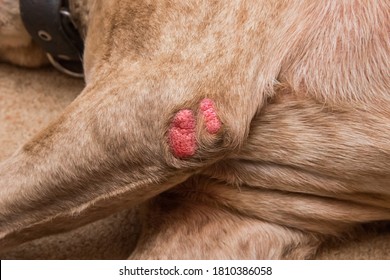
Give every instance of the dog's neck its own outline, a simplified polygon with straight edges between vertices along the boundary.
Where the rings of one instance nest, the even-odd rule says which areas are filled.
[[[92,0],[69,0],[69,8],[72,15],[72,18],[83,39],[85,39],[86,36],[89,17],[89,13],[91,5]]]

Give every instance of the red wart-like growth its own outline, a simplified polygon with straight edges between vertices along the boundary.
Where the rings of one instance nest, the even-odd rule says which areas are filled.
[[[215,134],[219,131],[221,127],[221,123],[217,115],[214,103],[211,99],[206,98],[201,101],[200,106],[200,110],[203,115],[205,119],[206,131],[211,134]]]
[[[193,156],[195,153],[197,148],[196,135],[196,120],[193,111],[189,109],[183,109],[176,113],[171,124],[168,135],[169,140],[169,144],[175,157],[180,158],[187,158]],[[210,99],[204,99],[200,102],[199,113],[203,116],[206,132],[211,134],[215,134],[221,129],[221,123],[216,112],[214,102]]]
[[[192,156],[195,154],[197,146],[195,134],[195,130],[196,124],[194,115],[192,111],[188,109],[184,109],[177,112],[171,124],[169,132],[169,142],[173,153],[176,157],[180,158],[184,158]]]

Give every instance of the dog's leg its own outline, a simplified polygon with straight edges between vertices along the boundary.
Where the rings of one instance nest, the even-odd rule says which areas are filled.
[[[143,229],[140,235],[140,239],[134,251],[130,256],[131,259],[303,259],[312,258],[321,242],[320,235],[294,229],[262,220],[246,215],[242,215],[234,209],[228,207],[218,194],[231,190],[239,195],[240,191],[230,185],[221,183],[201,176],[195,176],[175,188],[151,200],[145,207],[146,214],[143,220]],[[256,198],[262,200],[261,194]]]
[[[12,249],[0,254],[0,259],[14,260],[17,259],[41,259],[50,260],[57,259],[61,260],[68,259],[125,259],[132,252],[135,246],[140,232],[139,211],[135,208],[117,213],[105,218],[86,225],[71,231],[48,236],[25,243]]]
[[[304,98],[289,91],[289,94],[281,95],[267,105],[262,115],[253,121],[250,135],[244,148],[230,160],[225,160],[204,171],[210,176],[227,182],[233,186],[241,187],[241,191],[226,190],[220,192],[218,200],[225,201],[227,205],[250,215],[280,224],[320,233],[337,234],[359,223],[390,219],[390,190],[389,186],[390,176],[390,146],[388,138],[390,134],[390,117],[387,111],[382,109],[380,103],[366,104],[363,108],[329,107],[309,98]]]
[[[145,139],[153,139],[150,146],[145,149],[143,141],[137,140],[137,133],[142,138],[142,132],[137,130],[132,124],[135,118],[130,117],[127,124],[120,124],[121,119],[117,119],[114,132],[107,123],[103,124],[92,116],[99,105],[91,100],[86,93],[77,100],[62,117],[24,146],[13,156],[0,165],[0,192],[1,202],[0,207],[1,249],[41,236],[79,226],[89,221],[108,215],[113,212],[137,204],[150,197],[159,193],[187,176],[185,172],[174,172],[175,168],[163,163],[164,143],[154,142],[157,136],[147,135]],[[102,117],[112,119],[102,111],[98,110]],[[92,106],[83,103],[86,97]],[[138,149],[138,157],[134,152],[133,148]],[[139,112],[128,107],[132,112]],[[152,129],[152,133],[159,131]],[[122,131],[118,131],[119,126]]]
[[[82,94],[71,104],[60,118],[25,145],[13,156],[0,165],[0,248],[4,249],[28,240],[52,233],[70,229],[139,203],[160,193],[184,180],[193,173],[218,160],[241,146],[248,133],[251,120],[263,103],[268,88],[273,82],[278,70],[277,66],[267,68],[265,64],[271,60],[263,60],[255,53],[261,53],[260,49],[270,47],[269,42],[259,42],[250,32],[271,32],[275,23],[259,21],[268,10],[252,10],[250,4],[231,3],[227,5],[179,1],[173,6],[166,6],[164,2],[147,5],[144,1],[114,2],[97,2],[91,12],[86,44],[85,64],[88,85]],[[249,18],[257,18],[255,26],[247,17],[236,19],[235,14],[241,7]],[[236,42],[232,52],[228,51],[232,45],[232,41]],[[239,42],[246,42],[247,46],[243,49]],[[239,32],[230,32],[237,27]]]

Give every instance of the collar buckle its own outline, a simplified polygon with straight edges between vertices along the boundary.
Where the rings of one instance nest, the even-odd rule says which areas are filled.
[[[49,1],[37,0],[20,0],[20,11],[23,22],[27,30],[37,44],[42,47],[47,54],[49,60],[54,67],[58,70],[73,77],[83,78],[82,58],[83,52],[83,41],[73,22],[69,9],[68,0],[53,0]]]

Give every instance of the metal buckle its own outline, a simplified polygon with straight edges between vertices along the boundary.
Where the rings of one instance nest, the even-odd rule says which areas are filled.
[[[71,70],[68,69],[62,65],[56,60],[54,58],[51,54],[47,53],[46,54],[48,58],[48,59],[53,66],[55,68],[59,71],[63,73],[71,76],[77,78],[84,78],[84,74],[83,73],[75,72]]]

